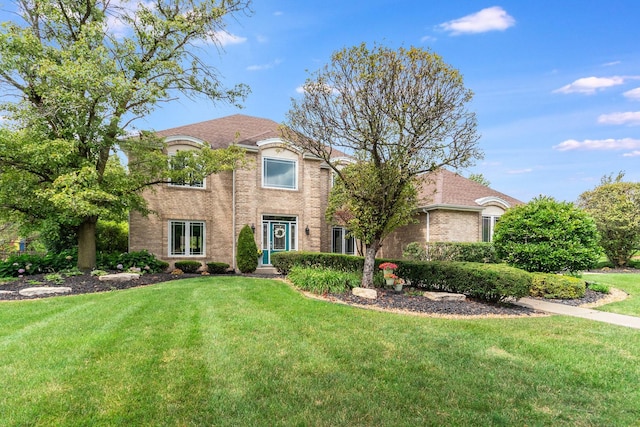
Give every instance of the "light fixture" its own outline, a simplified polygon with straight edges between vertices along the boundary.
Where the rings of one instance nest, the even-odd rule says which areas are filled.
[[[310,234],[310,230],[308,224],[305,229],[305,234],[308,235]]]
[[[255,230],[256,228],[253,222],[251,225],[251,229],[253,233],[254,234],[255,234]]]

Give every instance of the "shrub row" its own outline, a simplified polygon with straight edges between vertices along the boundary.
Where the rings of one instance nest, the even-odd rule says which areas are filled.
[[[97,257],[97,265],[100,270],[127,270],[131,268],[138,268],[142,271],[151,273],[158,272],[164,272],[170,265],[166,262],[158,259],[152,254],[144,249],[140,251],[120,253],[99,253]]]
[[[398,265],[397,275],[406,280],[410,281],[411,285],[421,287],[426,289],[462,293],[470,297],[490,301],[500,301],[510,297],[520,298],[528,295],[531,284],[531,275],[519,269],[500,264],[473,263],[467,262],[415,261],[376,259],[376,273],[380,264],[387,261],[391,261]],[[272,263],[282,274],[288,274],[294,266],[313,268],[323,268],[347,272],[362,272],[364,261],[363,257],[323,253],[297,252],[283,252],[272,255]],[[381,278],[381,274],[376,274],[375,278]]]
[[[0,263],[0,277],[17,277],[23,275],[29,275],[73,269],[77,263],[77,251],[62,251],[58,253],[48,253],[44,255],[32,254],[24,254],[11,256],[4,261]]]
[[[279,252],[271,255],[271,264],[282,274],[287,275],[293,266],[312,267],[319,266],[334,270],[348,272],[361,272],[364,265],[364,258],[358,256],[329,253],[288,251],[290,252]]]
[[[494,302],[501,301],[507,298],[520,298],[528,295],[531,284],[531,275],[525,271],[502,264],[491,264],[466,262],[416,261],[398,261],[397,275],[411,282],[411,285],[433,290],[460,293],[470,297]]]
[[[585,281],[575,277],[557,274],[539,273],[532,273],[532,284],[530,290],[530,295],[534,297],[540,297],[556,299],[569,299],[580,298],[584,296],[586,287]]]
[[[408,244],[403,253],[403,257],[410,260],[427,261],[452,261],[467,262],[496,263],[500,262],[493,244],[489,242],[470,242],[466,243],[456,242],[434,242],[425,244],[417,242],[413,242]]]
[[[361,281],[361,274],[352,272],[339,271],[327,268],[312,268],[308,267],[294,266],[289,272],[287,277],[296,286],[304,290],[320,294],[331,293],[342,293],[359,285]]]
[[[30,275],[63,271],[75,268],[77,261],[77,250],[72,250],[57,252],[50,252],[44,255],[23,254],[10,257],[0,264],[0,277],[17,277],[21,275]],[[152,254],[145,250],[136,252],[120,253],[97,253],[97,268],[104,270],[127,270],[133,267],[139,268],[144,272],[162,272],[168,268],[168,263],[158,259]]]

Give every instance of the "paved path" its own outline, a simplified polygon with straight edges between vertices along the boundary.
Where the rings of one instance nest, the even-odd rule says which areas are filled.
[[[640,317],[619,314],[600,311],[557,303],[554,303],[526,297],[519,300],[514,304],[550,313],[572,316],[624,326],[633,328],[640,329]]]

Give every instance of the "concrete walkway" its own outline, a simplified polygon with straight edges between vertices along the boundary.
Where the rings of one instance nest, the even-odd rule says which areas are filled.
[[[554,303],[526,297],[518,300],[515,304],[520,306],[551,313],[578,317],[638,329],[640,329],[640,317],[604,312],[591,309],[572,306],[558,303]]]

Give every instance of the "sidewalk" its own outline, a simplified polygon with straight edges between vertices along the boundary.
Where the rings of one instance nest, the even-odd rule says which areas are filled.
[[[640,329],[640,317],[604,312],[591,309],[578,307],[538,300],[531,298],[525,297],[518,300],[515,304],[520,306],[551,313],[578,317],[638,329]]]

